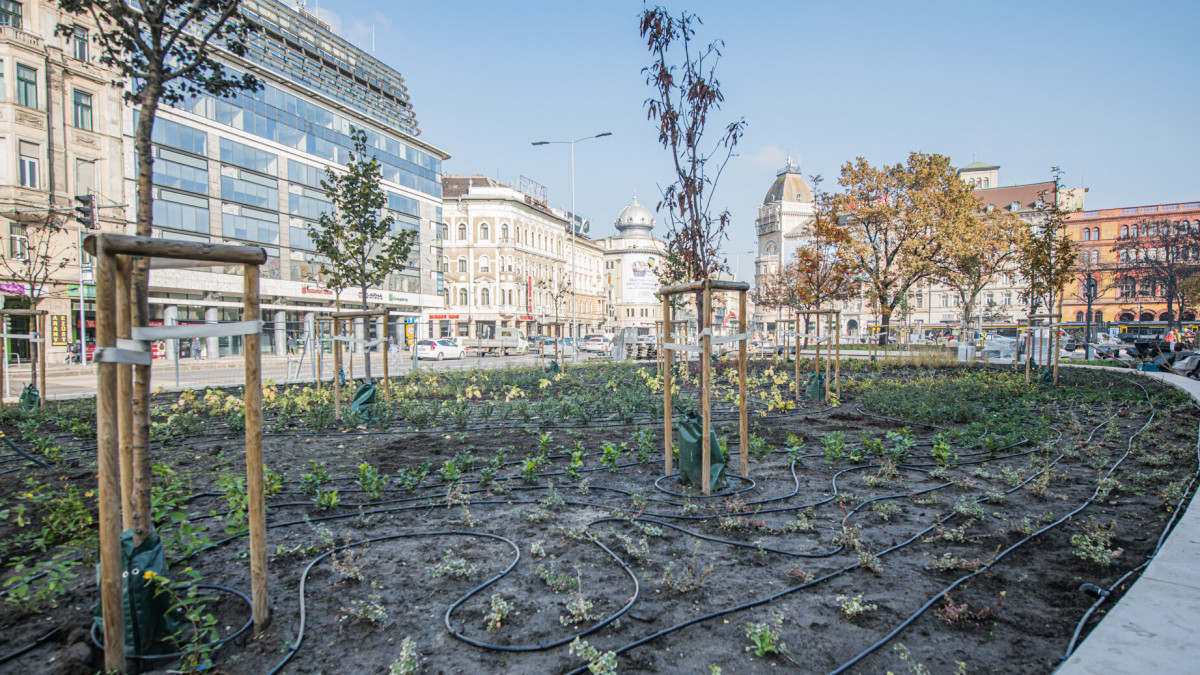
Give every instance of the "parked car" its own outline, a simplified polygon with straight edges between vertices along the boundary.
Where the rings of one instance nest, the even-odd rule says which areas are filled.
[[[437,340],[422,340],[418,342],[417,351],[419,359],[432,359],[440,361],[448,358],[455,359],[463,359],[465,354],[465,349],[459,346],[449,339],[439,339]]]
[[[542,342],[539,348],[542,356],[550,358],[558,358],[561,350],[561,356],[573,356],[574,351],[572,346],[566,338],[562,339],[556,339],[548,338]]]
[[[586,351],[590,352],[603,353],[609,351],[609,346],[602,336],[596,335],[587,338],[581,347],[581,351]]]
[[[656,343],[656,337],[652,335],[638,335],[636,341],[637,344],[652,344]]]

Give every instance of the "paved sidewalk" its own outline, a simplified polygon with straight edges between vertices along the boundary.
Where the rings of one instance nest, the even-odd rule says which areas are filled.
[[[1197,627],[1200,623],[1200,531],[1200,507],[1193,511],[1189,505],[1158,553],[1139,578],[1115,606],[1107,606],[1107,614],[1072,655],[1056,672],[1060,675],[1105,675],[1143,673],[1200,673],[1200,640],[1197,636]],[[1182,388],[1200,402],[1200,381],[1164,373],[1140,373]]]

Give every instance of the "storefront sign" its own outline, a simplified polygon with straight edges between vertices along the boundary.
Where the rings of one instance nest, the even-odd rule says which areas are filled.
[[[301,294],[312,294],[332,296],[334,291],[317,286],[304,285],[301,289]]]
[[[24,284],[4,283],[0,283],[0,292],[18,295],[28,295],[28,289]]]
[[[68,316],[64,315],[51,315],[51,333],[52,345],[57,346],[66,346],[69,342]]]
[[[461,315],[436,314],[431,314],[429,317],[430,320],[449,319],[459,319]]]
[[[83,294],[85,298],[96,298],[96,290],[94,285],[85,285],[83,288]],[[78,284],[72,284],[67,286],[67,295],[73,297],[78,298],[80,294],[79,289],[80,288]]]

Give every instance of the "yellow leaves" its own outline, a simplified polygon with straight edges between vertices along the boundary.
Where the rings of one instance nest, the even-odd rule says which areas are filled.
[[[525,397],[525,393],[516,385],[512,385],[507,391],[505,395],[505,401],[510,402],[516,398],[521,398]]]
[[[539,390],[544,390],[551,385],[551,381],[543,378],[539,380],[538,387],[539,385]]]

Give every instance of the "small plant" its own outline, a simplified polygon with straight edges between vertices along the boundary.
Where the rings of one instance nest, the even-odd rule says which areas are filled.
[[[956,604],[948,593],[944,594],[945,605],[934,610],[939,619],[948,624],[953,625],[966,621],[978,624],[994,614],[1000,609],[1006,598],[1006,591],[1001,591],[997,602],[993,605],[977,611],[972,611],[967,603]]]
[[[1089,525],[1084,527],[1084,532],[1071,537],[1070,543],[1075,547],[1074,554],[1084,560],[1105,568],[1110,565],[1112,561],[1123,553],[1123,549],[1111,549],[1110,545],[1115,534],[1116,523],[1114,519],[1108,527],[1093,522]]]
[[[218,622],[214,615],[207,611],[208,603],[216,599],[211,596],[203,595],[199,585],[200,575],[188,566],[181,573],[184,578],[172,580],[149,569],[141,574],[153,589],[155,596],[166,596],[170,604],[166,611],[178,621],[179,629],[167,639],[183,657],[179,665],[182,672],[199,672],[212,666],[212,655],[218,640]]]
[[[276,496],[282,492],[283,486],[284,476],[271,470],[264,465],[264,496],[268,498]]]
[[[437,578],[447,575],[470,581],[474,581],[477,570],[477,565],[468,565],[465,559],[454,557],[452,550],[446,549],[441,562],[435,565],[426,568],[432,577]]]
[[[773,613],[769,622],[753,622],[746,624],[746,635],[751,641],[751,645],[746,647],[746,651],[753,651],[755,655],[761,658],[773,654],[787,654],[787,646],[780,641],[780,634],[783,621],[783,614]]]
[[[417,467],[406,469],[402,471],[400,481],[403,487],[408,490],[412,490],[420,486],[431,471],[432,464],[427,460]]]
[[[491,631],[500,627],[513,608],[513,605],[505,600],[497,594],[493,594],[491,598],[491,604],[490,611],[485,614],[486,630]]]
[[[387,475],[380,475],[379,470],[370,464],[365,462],[358,467],[357,483],[362,490],[366,493],[371,501],[377,501],[381,500],[389,478]]]
[[[588,670],[591,675],[616,675],[616,654],[612,651],[602,652],[592,647],[586,642],[577,637],[569,646],[569,653],[578,656],[588,662]]]
[[[553,441],[553,437],[551,433],[547,432],[541,434],[539,437],[539,455],[548,458],[551,444]]]
[[[812,519],[811,512],[807,511],[798,511],[795,519],[789,521],[779,528],[778,534],[788,534],[796,532],[811,531],[815,529],[815,524]]]
[[[881,517],[885,521],[889,521],[892,516],[900,514],[902,511],[901,507],[892,501],[888,500],[883,500],[872,503],[872,511]]]
[[[336,549],[330,553],[331,565],[335,572],[345,581],[360,582],[364,580],[364,575],[362,567],[362,561],[365,554],[365,544],[361,547],[353,547],[348,537],[345,545],[340,552]]]
[[[419,657],[416,651],[415,643],[411,638],[405,637],[402,643],[400,655],[395,662],[393,662],[389,668],[388,675],[415,675],[419,670]]]
[[[457,464],[452,460],[447,460],[441,469],[439,469],[438,473],[442,480],[448,483],[452,483],[457,481],[461,478],[462,474],[461,470]]]
[[[845,433],[842,431],[835,431],[827,434],[822,437],[822,445],[826,459],[831,463],[845,458]]]
[[[706,577],[713,571],[713,565],[702,571],[698,571],[697,556],[700,543],[696,542],[692,558],[689,564],[676,572],[675,563],[670,562],[664,572],[661,584],[682,594],[686,594],[696,590],[702,586]]]
[[[388,619],[388,613],[382,603],[382,597],[379,592],[379,586],[373,581],[370,586],[372,591],[366,600],[360,599],[353,601],[349,607],[343,607],[339,615],[339,621],[344,617],[351,620],[365,622],[377,625],[382,623]]]
[[[870,456],[879,457],[884,455],[884,445],[883,440],[877,437],[869,431],[862,431],[860,437],[860,441],[865,456]]]
[[[547,507],[564,505],[565,503],[559,493],[555,488],[553,482],[549,480],[546,496],[542,502],[543,505]]]
[[[643,464],[648,464],[656,450],[655,441],[655,434],[651,429],[643,428],[634,432],[634,440],[637,446],[637,453],[638,461]]]
[[[569,616],[560,616],[559,621],[564,626],[578,625],[586,621],[592,620],[598,617],[592,615],[591,611],[594,603],[584,598],[581,593],[577,592],[565,603],[566,608],[569,613]]]
[[[301,485],[303,490],[309,494],[316,495],[326,483],[330,481],[331,477],[326,468],[325,461],[309,460],[310,473],[301,475]]]
[[[953,450],[950,444],[939,434],[935,439],[931,451],[931,455],[934,461],[941,466],[949,468],[957,464],[958,460],[958,455]]]
[[[915,443],[910,427],[906,426],[897,431],[890,431],[886,433],[886,438],[892,444],[888,452],[893,462],[903,462],[908,458]]]
[[[805,440],[800,438],[792,432],[787,432],[785,449],[787,453],[789,466],[799,460],[805,444]]]
[[[546,556],[542,541],[538,540],[531,543],[530,548],[531,555],[540,558]]]
[[[522,477],[528,482],[533,483],[537,481],[538,477],[538,472],[542,465],[543,461],[542,457],[530,456],[526,456],[522,463]]]
[[[842,610],[847,617],[852,619],[864,614],[874,611],[878,608],[875,604],[863,602],[862,594],[851,597],[844,595],[838,595],[836,599],[840,604]]]
[[[748,436],[748,450],[751,456],[755,457],[757,460],[762,461],[772,453],[773,449],[767,439],[752,434]]]
[[[317,495],[315,502],[318,509],[323,511],[336,507],[340,505],[339,490],[321,490]]]
[[[969,497],[964,495],[954,504],[954,511],[962,516],[978,520],[982,520],[985,516],[985,511],[982,505]]]
[[[621,448],[610,442],[605,442],[602,447],[601,460],[601,464],[606,467],[612,472],[617,472],[619,469],[619,463],[621,456]]]
[[[579,588],[581,582],[581,578],[577,568],[575,577],[568,573],[561,573],[556,571],[556,562],[552,555],[548,566],[539,564],[532,569],[552,590],[559,593],[573,591]]]

